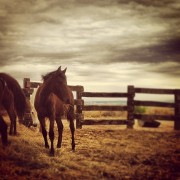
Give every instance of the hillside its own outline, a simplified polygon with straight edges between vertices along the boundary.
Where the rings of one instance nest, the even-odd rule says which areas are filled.
[[[172,129],[173,124],[168,122],[162,125],[160,129],[149,129],[137,128],[136,125],[134,130],[127,130],[125,126],[87,126],[82,129],[76,131],[76,152],[71,152],[70,134],[67,122],[64,121],[65,126],[63,135],[62,150],[56,149],[55,157],[49,157],[49,150],[44,148],[42,135],[37,128],[28,129],[22,125],[18,125],[18,136],[14,137],[9,137],[10,145],[4,150],[0,142],[0,179],[148,179],[176,179],[180,178],[179,170],[180,168],[180,132],[174,131]],[[57,130],[56,132],[56,139],[57,137]]]

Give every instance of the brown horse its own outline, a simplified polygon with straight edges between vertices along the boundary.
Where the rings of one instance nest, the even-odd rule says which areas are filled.
[[[11,76],[5,73],[0,73],[0,97],[0,106],[4,108],[7,112],[11,122],[10,125],[10,129],[9,134],[12,135],[16,135],[17,132],[16,127],[16,121],[17,115],[19,119],[23,119],[24,114],[26,106],[26,101],[25,96],[18,82]],[[2,141],[5,146],[7,143],[7,126],[2,116],[0,118],[0,124],[1,128],[0,129],[2,136]]]
[[[68,87],[65,73],[66,69],[62,71],[60,66],[56,71],[51,72],[43,76],[43,83],[38,89],[35,98],[35,103],[34,101],[35,108],[37,112],[38,118],[39,119],[46,148],[49,148],[49,146],[47,138],[47,133],[45,125],[45,120],[46,116],[48,118],[50,122],[49,131],[49,137],[51,142],[50,155],[54,156],[54,152],[55,152],[53,143],[54,141],[54,121],[56,121],[58,129],[58,139],[57,148],[60,148],[61,146],[62,139],[63,125],[61,120],[61,116],[64,115],[64,111],[68,110],[67,111],[67,118],[70,124],[70,128],[72,137],[72,150],[75,150],[74,131],[75,131],[74,124],[74,101],[73,94],[70,88]]]
[[[7,141],[7,125],[4,120],[2,116],[0,114],[0,132],[2,139],[2,143],[5,147],[6,146],[8,142]],[[0,105],[2,101],[5,88],[5,83],[0,77]]]

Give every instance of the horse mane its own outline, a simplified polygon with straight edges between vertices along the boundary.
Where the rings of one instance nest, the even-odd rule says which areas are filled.
[[[61,70],[61,65],[57,70],[50,72],[44,75],[42,75],[42,80],[45,81],[54,76],[54,75],[58,75],[62,76],[66,79],[65,73],[67,68],[66,68],[63,70]]]
[[[41,88],[40,86],[42,97],[41,95],[42,99],[41,97],[41,103],[44,104],[46,100],[46,97],[50,94],[50,90],[51,89],[47,88],[48,84],[49,81],[48,81],[51,76],[52,78],[52,75],[57,71],[51,71],[53,72],[46,73],[46,74],[41,76],[44,83],[43,82],[43,87],[41,84]]]
[[[21,118],[24,114],[26,106],[26,99],[24,93],[21,88],[19,84],[16,79],[15,79],[11,76],[8,74],[4,73],[0,73],[0,78],[2,79],[6,82],[7,86],[12,92],[14,96],[14,100],[15,106],[18,116],[21,116]]]
[[[57,71],[53,71],[51,72],[50,72],[44,75],[42,75],[42,80],[45,81],[48,79],[50,78],[48,77],[50,77]]]

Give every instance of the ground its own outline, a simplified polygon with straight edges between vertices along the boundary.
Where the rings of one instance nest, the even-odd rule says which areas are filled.
[[[63,121],[65,126],[63,134],[62,149],[56,149],[55,157],[49,157],[49,150],[44,148],[43,138],[38,128],[26,128],[25,126],[18,124],[18,135],[14,137],[13,136],[9,136],[10,145],[4,149],[0,142],[0,179],[80,179],[160,179],[176,179],[180,178],[179,168],[180,170],[180,131],[173,131],[173,122],[162,122],[160,127],[156,129],[141,128],[136,125],[134,130],[126,129],[126,126],[85,126],[81,129],[76,130],[76,152],[71,152],[71,137],[67,121]],[[57,138],[57,130],[56,132],[56,140]]]

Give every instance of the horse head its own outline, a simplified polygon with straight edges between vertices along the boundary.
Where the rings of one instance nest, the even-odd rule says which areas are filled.
[[[43,77],[44,82],[46,85],[50,90],[52,92],[58,96],[63,102],[69,104],[69,90],[68,88],[66,75],[65,75],[67,68],[66,68],[63,70],[61,70],[61,65],[57,70],[49,73],[44,76]]]

